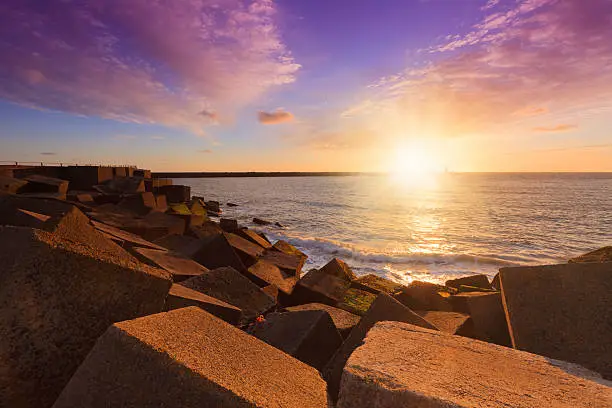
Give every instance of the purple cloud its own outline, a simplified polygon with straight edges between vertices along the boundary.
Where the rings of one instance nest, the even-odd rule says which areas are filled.
[[[258,112],[258,119],[260,123],[268,125],[273,124],[277,124],[289,122],[293,120],[294,116],[289,112],[281,110],[277,110],[273,112],[266,112],[262,111]]]
[[[128,2],[116,0],[84,1],[41,0],[35,1],[6,0],[0,3],[0,54],[4,60],[0,67],[0,98],[27,106],[140,123],[157,123],[172,126],[184,126],[201,133],[202,126],[211,122],[211,116],[202,114],[220,111],[225,113],[251,101],[273,86],[292,82],[299,67],[281,40],[275,21],[275,7],[271,0],[170,0],[164,1],[132,0]]]

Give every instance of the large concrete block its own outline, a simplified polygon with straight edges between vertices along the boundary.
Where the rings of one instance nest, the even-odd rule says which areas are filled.
[[[138,194],[130,195],[122,199],[118,204],[118,206],[133,212],[140,215],[145,215],[154,210],[157,206],[156,199],[152,192],[144,192]]]
[[[401,290],[403,287],[403,285],[377,275],[373,274],[369,274],[364,276],[359,277],[351,282],[351,286],[363,290],[376,294],[383,292],[390,295]]]
[[[450,311],[454,311],[446,296],[445,287],[427,282],[415,281],[406,287],[403,287],[394,297],[409,308],[415,310],[427,310]]]
[[[290,299],[288,299],[288,303],[292,305],[296,305],[308,303],[322,303],[334,306],[343,299],[346,292],[349,288],[350,282],[320,271],[315,269],[310,271],[299,280],[295,287]]]
[[[180,283],[181,285],[221,300],[237,307],[242,310],[245,321],[251,320],[271,309],[275,305],[275,301],[272,297],[265,293],[255,284],[235,269],[230,267],[224,267],[211,270],[207,273],[186,280]]]
[[[477,288],[488,289],[492,289],[492,288],[487,276],[483,274],[476,274],[446,281],[445,285],[450,288],[459,289],[463,286],[467,286]]]
[[[433,325],[439,330],[450,334],[470,337],[474,337],[473,321],[469,315],[461,313],[438,311],[415,311],[418,315],[422,317]]]
[[[290,255],[296,255],[299,257],[306,259],[307,255],[289,243],[283,240],[279,240],[274,243],[273,247],[278,251],[286,253]]]
[[[142,193],[146,191],[145,186],[144,180],[140,178],[128,177],[121,177],[108,180],[101,184],[93,187],[97,191],[104,193],[114,193],[129,194]]]
[[[347,362],[342,379],[338,408],[368,407],[373,408],[416,407],[438,408],[459,407],[496,407],[551,408],[612,407],[612,383],[604,381],[594,373],[579,366],[523,352],[441,332],[423,329],[409,324],[393,322],[381,322],[369,331],[364,345],[355,350]]]
[[[243,228],[236,231],[236,234],[260,246],[265,249],[269,249],[273,246],[265,239],[255,231],[247,228]]]
[[[66,194],[68,190],[69,182],[66,180],[59,179],[35,174],[36,175],[30,175],[24,179],[29,183],[24,187],[27,192],[36,193],[55,193]]]
[[[96,340],[111,323],[161,311],[171,283],[167,272],[141,264],[126,252],[76,217],[71,217],[53,233],[24,227],[0,227],[0,264],[2,268],[0,281],[0,407],[50,407]],[[72,221],[78,222],[77,229]]]
[[[181,254],[189,258],[193,258],[196,253],[200,250],[202,243],[197,238],[186,235],[174,235],[165,236],[156,240],[155,244],[159,245],[164,248]]]
[[[500,268],[500,279],[504,304],[513,345],[516,348],[558,359],[574,362],[601,373],[605,378],[612,379],[612,263],[579,263],[544,266],[509,268]]]
[[[236,307],[213,297],[178,284],[173,284],[166,299],[165,310],[173,310],[193,306],[198,307],[220,318],[233,325],[238,325],[242,319],[242,311]]]
[[[221,218],[219,222],[219,226],[226,232],[231,233],[235,232],[239,229],[239,225],[237,220],[235,219]]]
[[[342,343],[342,339],[329,314],[322,310],[302,310],[268,314],[263,322],[256,323],[252,331],[253,335],[263,341],[281,350],[318,370],[322,369]]]
[[[338,302],[337,307],[358,315],[363,316],[367,311],[376,298],[377,295],[370,292],[354,288],[349,288],[345,293],[342,300]]]
[[[209,242],[216,238],[224,232],[220,227],[218,223],[209,220],[203,222],[202,226],[192,227],[185,233],[197,238],[203,242],[201,243]]]
[[[119,241],[122,242],[122,246],[129,249],[136,247],[148,248],[156,250],[165,250],[166,248],[146,240],[135,234],[129,232],[95,220],[91,220],[91,224],[98,230],[105,233]]]
[[[178,282],[209,272],[207,268],[189,258],[185,257],[178,253],[172,253],[165,250],[158,250],[146,248],[134,248],[134,251],[139,259],[144,262],[165,270],[171,274],[174,282]]]
[[[505,313],[503,308],[501,294],[498,292],[493,293],[473,292],[466,292],[453,295],[450,299],[453,307],[456,312],[463,313],[470,315],[473,323],[473,335],[476,339],[510,347],[511,345]]]
[[[334,258],[321,268],[321,272],[349,281],[356,279],[356,276],[349,266],[343,261],[337,258]]]
[[[107,181],[112,179],[114,176],[112,167],[88,166],[68,166],[62,168],[60,173],[62,178],[70,182],[70,188],[74,190],[91,190],[96,185],[102,184]]]
[[[310,303],[297,306],[289,307],[285,310],[291,311],[314,310],[321,310],[327,312],[330,316],[343,339],[347,337],[352,329],[358,324],[361,317],[341,309],[320,303]]]
[[[226,266],[230,266],[240,271],[245,272],[249,266],[253,265],[263,252],[263,248],[234,234],[228,233],[217,234],[210,242],[206,243],[194,257],[195,260],[210,269]]]
[[[166,195],[168,203],[176,203],[189,202],[191,198],[191,189],[189,186],[181,185],[167,185],[159,187],[158,193]]]
[[[377,322],[384,321],[396,321],[408,323],[430,329],[437,330],[434,326],[393,298],[383,293],[380,293],[364,317],[362,317],[358,325],[354,328],[324,369],[323,374],[328,383],[328,388],[331,398],[337,400],[343,369],[349,357],[354,350],[361,345],[367,333]]]
[[[264,260],[258,260],[256,263],[249,267],[246,273],[246,276],[259,286],[264,287],[270,285],[275,285],[279,290],[288,295],[290,295],[298,279],[293,276],[290,276],[281,271],[278,267]]]
[[[26,180],[17,179],[12,177],[9,177],[0,175],[0,191],[12,194],[16,194],[22,192],[26,190],[25,188],[28,183]]]
[[[570,259],[568,263],[582,263],[605,262],[612,262],[612,246],[607,246]]]
[[[151,212],[141,219],[133,219],[121,227],[123,229],[139,236],[149,241],[155,241],[155,240],[168,235],[175,234],[182,235],[185,231],[185,221],[179,218],[163,213],[155,212]]]
[[[136,177],[141,177],[147,179],[151,179],[151,170],[145,169],[134,169],[133,174]]]
[[[262,258],[267,261],[275,265],[284,271],[296,277],[300,276],[302,268],[306,259],[298,255],[290,254],[271,249],[267,249],[264,253]]]
[[[191,307],[115,324],[109,328],[96,344],[55,404],[53,408],[162,407],[168,408],[223,407],[251,407],[320,408],[327,407],[325,384],[315,369],[197,308]]]

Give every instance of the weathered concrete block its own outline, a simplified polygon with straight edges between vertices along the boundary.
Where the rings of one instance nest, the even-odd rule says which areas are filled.
[[[263,248],[234,234],[226,233],[218,235],[202,247],[194,257],[195,260],[210,269],[226,266],[230,266],[240,271],[245,272],[249,266],[253,265],[263,252]]]
[[[94,205],[96,204],[93,196],[99,194],[94,192],[86,192],[70,191],[66,196],[67,200],[72,201],[78,203],[89,205]]]
[[[59,398],[53,408],[152,407],[181,408],[210,407],[281,407],[292,408],[305,407],[320,408],[327,407],[325,383],[314,369],[198,308],[192,307],[119,323],[109,328],[99,340]]]
[[[234,325],[238,325],[242,319],[242,312],[239,308],[215,298],[194,290],[178,284],[173,284],[166,299],[165,310],[168,311],[192,306],[196,306],[229,323]]]
[[[612,262],[612,246],[607,246],[602,248],[601,248],[573,258],[568,261],[570,263],[579,263],[608,262]]]
[[[26,190],[27,181],[10,177],[0,175],[0,191],[12,194],[16,194],[22,192]]]
[[[509,268],[500,268],[500,278],[504,305],[514,347],[553,358],[574,362],[601,373],[604,377],[612,380],[612,263],[578,263],[544,266]]]
[[[190,211],[194,214],[205,216],[207,216],[207,213],[206,208],[204,204],[201,200],[196,198],[192,198],[190,202],[189,207]]]
[[[214,201],[210,200],[212,201],[207,201],[203,204],[205,204],[205,207],[208,212],[212,212],[218,214],[219,214],[222,212],[220,207],[220,203],[218,201]]]
[[[61,168],[60,172],[61,178],[70,181],[70,188],[76,190],[91,190],[93,186],[102,184],[107,181],[113,179],[114,176],[112,167],[86,166],[70,166]]]
[[[25,191],[33,193],[55,193],[66,194],[68,190],[69,182],[65,180],[34,174],[36,175],[30,175],[24,179],[29,183],[24,187]]]
[[[160,187],[168,186],[173,185],[173,183],[172,179],[158,178],[152,178],[152,185],[153,189],[157,191]]]
[[[265,249],[269,249],[273,247],[269,242],[253,230],[246,228],[243,228],[236,230],[236,234],[260,246]]]
[[[114,177],[117,178],[124,178],[128,176],[127,167],[114,167],[113,169]]]
[[[173,214],[182,215],[191,215],[192,213],[186,203],[171,203],[169,206],[169,212]]]
[[[123,247],[125,248],[140,247],[153,249],[158,250],[164,250],[165,248],[156,244],[146,240],[137,235],[131,233],[109,225],[91,219],[91,224],[98,230],[107,234],[123,242]]]
[[[51,405],[99,336],[114,322],[161,311],[171,283],[170,278],[164,271],[144,265],[97,232],[85,222],[79,224],[77,229],[69,221],[54,233],[23,227],[0,227],[0,264],[3,268],[0,277],[0,374],[0,407],[47,407]]]
[[[290,255],[293,255],[306,259],[309,257],[307,255],[289,243],[283,240],[278,240],[273,245],[274,249],[279,250],[277,251],[283,252]]]
[[[470,316],[466,314],[453,312],[435,311],[414,311],[420,316],[436,327],[439,330],[449,334],[458,335],[469,337],[474,337],[474,333],[473,322]]]
[[[174,282],[179,282],[195,276],[198,276],[209,271],[207,268],[196,262],[177,253],[171,253],[165,250],[158,250],[146,248],[134,248],[134,251],[139,259],[144,262],[153,266],[156,266],[169,272],[172,276]]]
[[[344,298],[344,295],[349,288],[350,283],[335,276],[316,270],[311,270],[299,280],[295,287],[291,297],[288,301],[290,305],[296,305],[308,303],[322,303],[334,306]]]
[[[154,210],[157,205],[155,197],[152,192],[144,192],[142,193],[136,194],[125,197],[119,202],[118,206],[133,212],[133,213],[141,215],[145,215]]]
[[[234,219],[222,218],[221,218],[219,222],[220,227],[226,232],[231,233],[236,232],[239,228],[238,221]]]
[[[290,295],[297,281],[297,278],[293,276],[287,275],[274,265],[266,261],[260,259],[256,263],[249,267],[245,275],[260,287],[264,287],[270,285],[274,285],[285,294]]]
[[[323,374],[328,383],[328,390],[332,399],[337,400],[343,369],[350,355],[356,348],[360,346],[368,331],[373,327],[375,323],[382,321],[398,321],[408,323],[435,330],[435,327],[418,315],[388,295],[381,293],[377,297],[368,311],[361,319],[358,325],[354,328],[324,369]]]
[[[349,266],[343,261],[337,258],[333,258],[333,259],[320,269],[324,273],[349,281],[356,279],[355,275]]]
[[[151,179],[151,170],[143,169],[134,169],[133,174],[136,177],[141,177],[147,179]]]
[[[409,285],[401,289],[401,291],[395,294],[394,297],[409,308],[413,310],[427,310],[454,311],[448,300],[446,289],[442,286],[427,282],[415,281]]]
[[[322,370],[325,365],[341,344],[342,339],[329,314],[322,310],[304,310],[295,312],[273,313],[267,315],[264,322],[256,323],[252,331],[252,335],[269,344],[281,350],[318,370]]]
[[[213,221],[204,221],[202,225],[197,227],[193,227],[188,230],[187,233],[188,234],[195,237],[199,239],[204,243],[209,242],[223,233],[223,231],[220,227],[219,224]]]
[[[290,311],[315,310],[321,310],[327,312],[330,316],[342,338],[346,338],[350,332],[360,321],[360,317],[344,310],[320,303],[311,303],[297,306],[289,307],[285,310]]]
[[[156,206],[155,210],[161,212],[166,212],[168,209],[168,205],[166,196],[162,194],[159,194],[155,195],[156,205]]]
[[[163,213],[155,212],[151,212],[141,219],[132,219],[126,222],[122,226],[123,229],[139,236],[149,241],[155,241],[155,240],[168,235],[175,234],[182,235],[185,231],[185,221],[179,218]]]
[[[394,282],[390,280],[374,274],[370,274],[363,276],[359,277],[351,282],[351,287],[371,292],[371,293],[378,294],[382,292],[386,293],[390,295],[401,290],[404,286],[398,283]]]
[[[193,259],[194,255],[201,249],[202,244],[199,239],[190,236],[184,235],[178,235],[174,234],[165,236],[156,240],[154,243],[166,249],[182,254],[182,255]]]
[[[345,293],[342,301],[338,302],[337,307],[358,315],[363,316],[367,311],[376,298],[376,295],[370,292],[369,292],[354,288],[349,288]]]
[[[456,312],[469,314],[473,322],[473,334],[476,339],[510,347],[511,345],[506,318],[503,308],[501,294],[498,292],[493,293],[473,292],[467,292],[454,295],[450,299],[453,307]]]
[[[289,254],[282,252],[274,250],[268,249],[264,253],[262,258],[267,261],[275,265],[287,273],[293,276],[298,277],[300,276],[302,268],[306,259],[297,255]]]
[[[446,281],[445,285],[451,288],[460,289],[463,285],[472,287],[477,288],[488,289],[492,289],[487,276],[483,274],[477,274]]]
[[[251,320],[271,309],[275,304],[274,299],[262,291],[259,287],[232,267],[223,267],[211,270],[207,273],[186,280],[180,283],[181,285],[213,297],[240,308],[246,321]]]
[[[159,187],[158,192],[161,194],[165,194],[169,203],[176,203],[189,202],[191,197],[191,190],[190,186],[180,185],[167,185]]]
[[[375,408],[416,407],[523,407],[528,408],[555,407],[610,407],[612,400],[612,383],[607,383],[594,373],[575,365],[527,353],[441,332],[428,330],[408,324],[393,322],[381,322],[369,331],[364,345],[355,350],[347,362],[343,375],[338,408],[370,407]]]

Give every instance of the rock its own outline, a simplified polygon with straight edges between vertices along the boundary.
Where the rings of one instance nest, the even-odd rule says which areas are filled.
[[[222,234],[224,231],[220,228],[219,224],[213,221],[204,221],[201,226],[192,227],[186,232],[191,235],[198,238],[204,243],[208,242]]]
[[[303,310],[294,312],[272,313],[267,315],[264,322],[256,323],[251,334],[263,341],[279,349],[318,370],[322,370],[325,365],[341,344],[342,340],[329,314],[322,310]]]
[[[12,194],[17,194],[26,190],[25,186],[26,187],[28,183],[27,181],[10,177],[0,175],[0,191]]]
[[[219,222],[220,227],[226,232],[233,233],[231,232],[236,232],[239,228],[238,221],[234,219],[221,218]]]
[[[166,272],[142,264],[88,225],[86,218],[81,222],[75,214],[53,233],[24,227],[0,227],[0,263],[3,267],[0,276],[0,330],[2,334],[0,355],[0,407],[48,407],[52,404],[95,342],[108,326],[115,322],[161,311],[171,283]]]
[[[339,308],[358,315],[363,316],[367,311],[375,299],[376,295],[370,292],[365,291],[358,289],[353,288],[349,288],[345,293],[342,301],[337,304],[338,309]]]
[[[415,281],[394,295],[396,299],[409,308],[413,310],[427,310],[450,311],[454,311],[448,300],[444,287],[428,282]]]
[[[155,197],[152,192],[144,192],[138,194],[130,195],[124,198],[119,202],[118,206],[128,210],[136,214],[145,215],[149,213],[155,209],[157,205]]]
[[[446,281],[445,286],[453,288],[458,289],[462,286],[466,286],[476,288],[480,288],[484,289],[491,290],[492,288],[487,276],[483,274],[478,274],[476,275],[472,275]]]
[[[291,305],[296,305],[308,303],[322,303],[334,306],[343,299],[346,292],[350,286],[349,282],[331,275],[324,273],[319,270],[311,270],[298,281],[290,298],[287,303]]]
[[[70,166],[61,168],[61,178],[70,182],[70,189],[79,190],[92,190],[94,186],[102,184],[109,180],[113,179],[113,167],[89,166]]]
[[[189,206],[190,211],[194,214],[199,215],[206,217],[207,215],[207,211],[205,207],[205,204],[200,200],[196,198],[192,198],[192,199]]]
[[[360,321],[360,317],[345,310],[319,303],[311,303],[297,306],[289,307],[285,310],[290,311],[315,310],[321,310],[326,312],[329,314],[342,338],[346,338],[350,332]]]
[[[366,314],[362,318],[359,323],[351,332],[342,345],[329,362],[323,371],[323,375],[328,383],[328,390],[332,399],[337,400],[343,369],[350,355],[356,348],[360,346],[368,331],[373,327],[375,323],[382,321],[398,321],[408,323],[435,330],[435,327],[418,315],[388,295],[381,293],[377,297]]]
[[[145,186],[144,180],[140,178],[128,177],[121,177],[108,180],[101,184],[93,187],[92,188],[104,194],[113,193],[127,194],[131,194],[142,193],[146,191]]]
[[[169,212],[172,214],[180,215],[184,215],[188,216],[192,214],[192,213],[187,204],[183,203],[171,203],[169,206]]]
[[[164,250],[165,248],[160,246],[156,244],[143,239],[139,236],[112,226],[94,220],[90,220],[91,224],[99,231],[103,232],[113,237],[122,242],[124,247],[130,249],[128,248],[137,247],[148,248],[156,250]]]
[[[166,196],[163,194],[157,194],[158,195],[155,195],[156,202],[156,206],[155,211],[165,212],[169,209]]]
[[[239,205],[234,203],[229,202],[226,204],[228,207],[236,207]]]
[[[147,240],[152,241],[171,234],[175,234],[182,235],[185,231],[185,221],[179,218],[163,213],[151,212],[142,219],[133,220],[122,228],[135,234],[139,235]]]
[[[113,170],[115,179],[116,178],[124,178],[128,176],[128,172],[127,167],[114,167]]]
[[[159,249],[167,249],[181,254],[189,258],[193,258],[196,253],[201,249],[202,243],[198,238],[185,235],[168,235],[156,240],[154,244],[161,246]]]
[[[142,261],[165,270],[171,274],[174,282],[179,282],[208,272],[208,269],[196,262],[177,253],[172,253],[165,250],[158,250],[146,248],[134,248],[134,252],[139,255],[137,257]]]
[[[581,367],[560,361],[551,360],[539,356],[437,331],[428,330],[408,324],[393,322],[383,322],[377,324],[368,334],[364,345],[355,350],[346,364],[343,375],[338,408],[349,408],[366,406],[374,408],[391,407],[526,407],[609,407],[612,400],[612,383],[607,383],[593,373]]]
[[[269,221],[258,218],[253,218],[252,222],[255,224],[260,225],[268,225],[273,224]]]
[[[473,321],[469,315],[461,313],[438,311],[415,311],[418,315],[422,317],[441,331],[451,334],[469,337],[474,337],[473,328]]]
[[[378,294],[382,292],[386,293],[390,295],[401,290],[404,286],[400,284],[374,274],[367,274],[369,275],[362,276],[356,279],[351,282],[351,286],[355,288],[371,292],[371,293]]]
[[[211,212],[219,214],[222,212],[218,201],[206,201],[205,204],[206,210]]]
[[[326,264],[321,270],[324,273],[349,281],[349,282],[357,278],[348,265],[343,261],[337,258],[334,258]]]
[[[280,228],[284,228],[285,226],[279,222],[275,222],[274,225]]]
[[[134,169],[133,173],[134,177],[141,177],[147,179],[151,179],[151,170],[141,169]]]
[[[237,235],[238,235],[256,244],[265,249],[269,249],[273,247],[268,241],[253,230],[246,228],[242,228],[235,231]]]
[[[267,294],[274,299],[277,303],[279,302],[278,297],[279,299],[279,289],[276,285],[270,284],[272,285],[268,285],[261,288],[262,291]]]
[[[473,320],[474,338],[504,346],[510,347],[511,345],[507,324],[500,293],[467,292],[454,295],[450,299],[454,309],[456,312],[469,314]]]
[[[263,255],[263,259],[275,265],[287,273],[293,276],[298,277],[300,276],[301,270],[306,259],[296,255],[288,254],[274,250],[266,250]]]
[[[297,281],[297,278],[285,274],[276,266],[264,260],[259,260],[248,268],[246,276],[260,287],[265,287],[270,285],[274,285],[285,294],[290,295]]]
[[[201,250],[194,255],[195,260],[210,269],[227,266],[230,266],[240,271],[245,272],[249,266],[253,265],[263,252],[262,248],[234,234],[224,233],[218,235],[209,242],[202,246]]]
[[[316,370],[196,307],[191,307],[119,323],[110,327],[97,343],[61,395],[53,408],[154,407],[176,408],[215,407],[259,407],[264,408],[281,407],[292,408],[305,407],[320,408],[327,407],[326,387]]]
[[[612,246],[607,246],[587,253],[571,259],[570,258],[569,263],[579,263],[608,262],[612,262]]]
[[[90,205],[95,205],[96,203],[95,202],[92,194],[94,194],[98,195],[100,193],[80,192],[76,191],[72,191],[67,194],[67,200],[72,201],[76,203],[78,203]]]
[[[186,230],[185,232],[190,230],[193,228],[201,227],[207,217],[206,217],[199,215],[193,214],[187,215],[177,214],[173,214],[171,213],[170,215],[181,219],[185,222],[185,226]]]
[[[499,291],[501,291],[501,286],[499,280],[499,271],[494,277],[491,283],[491,286],[495,289]]]
[[[279,251],[287,254],[297,256],[301,258],[307,259],[308,257],[307,255],[289,243],[283,240],[278,240],[273,246],[273,248]]]
[[[181,285],[221,300],[237,307],[242,310],[245,321],[249,321],[271,309],[275,304],[274,299],[265,293],[255,284],[232,267],[224,267],[211,270],[205,274],[188,279],[180,283]]]
[[[69,182],[65,180],[49,177],[44,176],[35,174],[25,177],[27,184],[24,188],[27,192],[36,193],[55,193],[66,194],[68,190]]]
[[[175,283],[170,289],[168,297],[166,300],[165,310],[168,311],[192,306],[196,306],[233,325],[238,325],[242,319],[242,311],[236,307],[220,300],[197,291]]]
[[[612,274],[612,263],[578,263],[544,266],[508,268],[500,268],[500,277],[504,306],[510,328],[513,347],[553,358],[577,363],[600,373],[607,379],[612,379]]]

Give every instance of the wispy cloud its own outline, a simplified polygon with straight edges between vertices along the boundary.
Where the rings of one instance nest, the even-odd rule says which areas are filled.
[[[53,152],[41,152],[40,155],[47,156],[54,156],[58,154],[54,152]]]
[[[201,149],[203,150],[198,150],[199,153],[203,153],[208,154],[213,153],[213,150],[209,149]]]
[[[262,111],[258,112],[258,119],[260,123],[268,125],[273,124],[277,124],[289,122],[293,120],[294,116],[289,112],[282,110],[277,110],[273,112],[266,112]]]
[[[550,133],[557,133],[566,132],[574,130],[578,128],[576,125],[566,124],[558,124],[560,125],[550,126],[542,126],[533,128],[533,131],[537,132]]]
[[[273,86],[292,82],[299,67],[282,41],[276,23],[276,8],[272,0],[175,0],[159,1],[137,0],[102,0],[93,2],[53,0],[37,1],[6,0],[0,3],[0,51],[3,61],[0,71],[0,98],[23,105],[139,123],[153,123],[185,127],[198,132],[217,115],[212,112],[232,110],[252,100]]]

